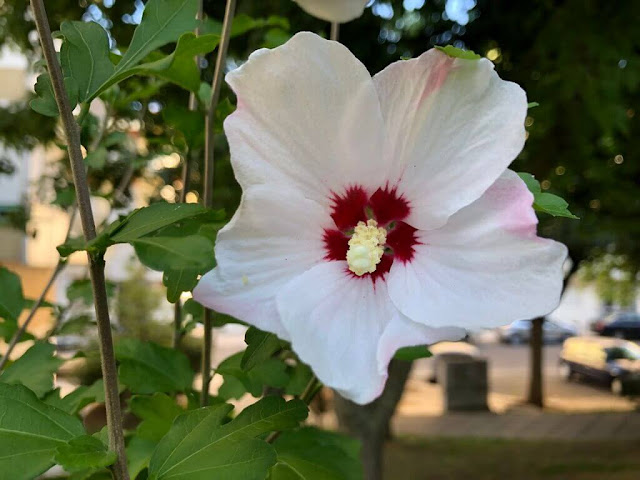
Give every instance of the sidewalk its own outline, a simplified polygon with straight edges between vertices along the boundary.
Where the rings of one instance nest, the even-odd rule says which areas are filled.
[[[419,416],[397,415],[392,422],[392,428],[395,435],[425,437],[470,437],[569,440],[623,440],[640,439],[640,412],[585,413],[581,414],[551,413],[525,410],[527,411],[514,411],[501,414],[488,413],[458,413],[439,416]]]

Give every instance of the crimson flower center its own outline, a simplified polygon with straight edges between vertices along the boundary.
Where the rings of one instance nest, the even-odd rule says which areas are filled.
[[[349,242],[354,235],[354,231],[359,224],[373,224],[386,231],[385,242],[382,246],[383,252],[379,262],[372,271],[355,274],[353,269],[348,270],[351,274],[362,278],[370,276],[373,280],[382,279],[389,271],[394,261],[399,261],[405,263],[413,259],[416,246],[418,242],[415,228],[405,222],[411,211],[409,202],[393,188],[386,187],[378,189],[370,195],[362,186],[355,185],[348,188],[341,194],[332,193],[332,211],[331,216],[336,227],[324,229],[323,237],[325,249],[325,259],[331,261],[346,261],[350,246]]]

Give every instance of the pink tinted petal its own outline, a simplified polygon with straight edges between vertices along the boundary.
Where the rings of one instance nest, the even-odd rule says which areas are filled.
[[[335,389],[342,395],[360,404],[369,403],[379,396],[386,382],[387,372],[378,368],[377,352],[380,339],[396,310],[390,302],[385,283],[372,281],[368,278],[357,278],[347,273],[346,262],[327,262],[314,267],[286,285],[277,296],[277,305],[283,325],[288,332],[294,350],[304,362],[308,363],[322,382]]]
[[[387,134],[385,157],[394,169],[390,179],[392,184],[399,179],[399,190],[410,202],[412,211],[406,222],[417,228],[432,229],[443,225],[449,216],[477,199],[500,175],[522,149],[525,137],[524,121],[527,108],[526,94],[518,85],[501,80],[496,73],[491,62],[485,59],[475,60],[454,59],[434,48],[416,59],[396,62],[375,76],[374,80],[379,96]]]
[[[243,188],[249,185],[262,183],[294,185],[308,197],[319,201],[328,202],[331,193],[342,194],[349,185],[355,184],[374,189],[384,182],[387,172],[382,159],[383,123],[376,92],[370,75],[364,66],[341,44],[325,40],[314,34],[302,31],[284,45],[272,50],[262,49],[253,53],[245,64],[227,75],[226,79],[238,97],[238,109],[224,123],[231,150],[231,159],[237,179]]]
[[[563,275],[562,267],[566,256],[566,247],[560,243],[531,235],[537,221],[531,207],[532,197],[521,179],[513,171],[506,171],[481,198],[452,216],[446,225],[437,230],[422,232],[414,258],[405,264],[395,261],[388,276],[389,293],[397,308],[412,320],[432,327],[451,326],[473,329],[503,325],[519,319],[528,319],[547,314],[557,307],[562,289]]]
[[[462,339],[466,335],[466,331],[462,328],[454,327],[446,327],[434,328],[415,322],[398,312],[392,319],[385,329],[378,345],[378,367],[380,372],[386,372],[390,361],[399,348],[423,345],[431,345],[443,341],[456,341]]]
[[[316,17],[329,22],[333,22],[344,23],[355,19],[361,16],[369,0],[294,0],[304,10],[308,13]]]
[[[218,265],[214,270],[203,276],[193,293],[198,302],[216,311],[228,314],[262,329],[275,333],[282,338],[289,339],[281,324],[275,304],[275,296],[286,283],[323,260],[325,253],[322,241],[322,223],[330,221],[328,210],[305,198],[298,191],[281,188],[274,189],[266,186],[254,186],[245,191],[240,207],[229,224],[220,231],[216,243],[216,257]]]

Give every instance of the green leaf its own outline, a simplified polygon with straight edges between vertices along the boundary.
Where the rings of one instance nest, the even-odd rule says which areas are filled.
[[[136,210],[123,220],[119,221],[117,228],[113,228],[109,236],[112,242],[117,243],[128,243],[157,231],[172,224],[186,219],[192,217],[207,213],[205,208],[197,204],[172,204],[164,202],[159,202],[143,208]]]
[[[210,240],[203,236],[197,235],[183,237],[162,237],[158,236],[142,238],[131,242],[141,262],[148,267],[154,270],[160,271],[186,269],[195,269],[205,271],[210,270],[214,265],[213,245]]]
[[[70,318],[63,321],[59,324],[55,331],[55,335],[59,336],[66,335],[71,335],[84,334],[88,328],[96,325],[95,319],[88,315],[81,315],[76,317]]]
[[[92,285],[90,279],[79,279],[73,281],[67,288],[66,295],[69,302],[82,301],[85,305],[89,306],[93,305],[93,294]],[[112,297],[115,293],[116,285],[112,282],[106,281],[107,297]]]
[[[254,18],[244,14],[239,14],[234,17],[231,30],[231,37],[237,37],[257,28],[274,27],[279,27],[287,30],[291,27],[289,21],[286,17],[274,16],[270,16],[267,18]],[[220,35],[222,31],[222,23],[211,18],[207,18],[204,23],[202,30],[206,33],[214,33]]]
[[[529,102],[527,106],[528,109],[531,109],[539,106],[540,104],[537,102]]]
[[[250,327],[245,334],[245,341],[247,348],[242,357],[241,364],[241,368],[246,371],[251,369],[261,364],[272,357],[272,355],[281,349],[281,342],[275,334],[262,331],[254,327]]]
[[[536,198],[533,205],[535,210],[546,213],[555,217],[564,217],[574,219],[580,219],[571,213],[568,208],[568,203],[562,198],[553,194],[547,193],[541,193]]]
[[[411,361],[416,360],[422,358],[427,358],[432,356],[432,354],[426,345],[419,346],[404,347],[397,350],[394,357],[396,359],[406,361]]]
[[[193,33],[184,33],[180,38],[173,53],[158,60],[142,64],[132,68],[122,71],[113,78],[118,82],[132,75],[154,76],[171,82],[189,91],[197,92],[200,87],[200,71],[195,61],[196,56],[209,53],[215,49],[220,39],[219,35],[210,34],[196,37]]]
[[[269,480],[360,480],[364,477],[359,456],[359,443],[354,439],[331,432],[324,431],[310,427],[290,432],[285,432],[278,438],[274,444],[278,457],[278,462],[270,471]]]
[[[184,268],[180,269],[168,270],[164,272],[163,279],[163,283],[167,288],[167,300],[171,303],[177,302],[183,292],[192,291],[197,284],[199,275],[201,274],[203,269],[195,268]]]
[[[78,100],[82,102],[88,100],[93,92],[99,88],[113,73],[115,68],[110,59],[109,39],[106,31],[98,24],[94,22],[72,21],[64,21],[60,26],[60,30],[65,39],[60,50],[60,60],[65,77],[73,77],[78,87]]]
[[[135,396],[131,398],[129,405],[131,412],[137,416],[141,421],[137,428],[137,436],[150,441],[159,442],[169,430],[173,422],[177,416],[184,412],[184,409],[177,405],[174,399],[163,393],[156,393],[152,396]]]
[[[15,320],[4,319],[0,324],[0,338],[3,338],[7,344],[11,340],[17,331],[19,327],[17,321]],[[34,339],[33,335],[29,334],[28,332],[24,332],[20,338],[20,342],[26,341]]]
[[[290,379],[285,389],[285,393],[289,395],[299,396],[304,392],[310,381],[313,375],[311,368],[307,365],[299,361],[295,367],[291,367],[290,375]]]
[[[33,110],[43,115],[53,117],[58,116],[58,109],[51,80],[48,72],[38,76],[35,87],[36,98],[30,100],[30,105]],[[68,77],[64,79],[65,89],[70,103],[70,107],[73,108],[76,106],[78,97],[78,86],[73,78]]]
[[[240,352],[225,359],[216,369],[216,373],[222,375],[226,384],[230,376],[234,377],[242,383],[245,391],[250,393],[256,397],[261,396],[265,386],[280,388],[284,388],[288,384],[290,379],[287,373],[287,366],[282,359],[270,358],[248,371],[242,370],[241,363],[244,352]],[[221,390],[220,394],[224,399],[226,394],[231,390],[234,394],[238,394],[239,390],[232,380],[231,385],[225,389]],[[238,398],[236,397],[225,397],[228,398]]]
[[[0,382],[11,384],[21,384],[27,387],[35,393],[38,397],[42,397],[48,392],[53,389],[53,375],[63,361],[54,356],[55,347],[49,343],[37,342],[0,375]]]
[[[0,317],[6,320],[18,321],[17,320],[24,307],[25,303],[20,278],[17,274],[4,267],[0,267]]]
[[[464,50],[450,45],[443,46],[436,46],[435,48],[440,51],[453,58],[459,58],[469,60],[477,60],[483,57],[470,50]]]
[[[568,208],[568,203],[560,197],[549,193],[543,193],[540,184],[533,175],[525,172],[519,172],[518,174],[534,197],[533,208],[537,211],[549,214],[555,217],[564,217],[574,219],[580,219],[571,213]]]
[[[135,73],[127,73],[137,65],[148,55],[155,50],[169,43],[176,42],[183,33],[193,30],[196,25],[196,16],[198,9],[198,0],[149,0],[145,6],[141,22],[135,30],[130,44],[125,53],[115,67],[113,75],[92,93],[90,99],[94,98],[119,81]]]
[[[31,480],[52,466],[54,453],[57,447],[64,444],[73,438],[85,434],[81,421],[75,417],[39,401],[35,394],[22,385],[9,385],[0,383],[0,453],[0,480]]]
[[[156,447],[156,442],[144,439],[137,436],[134,436],[129,442],[126,448],[129,475],[131,479],[136,479],[142,470],[148,467],[152,455]]]
[[[306,417],[308,411],[305,403],[298,400],[287,402],[278,397],[267,397],[248,407],[229,423],[221,424],[233,408],[226,404],[193,411],[178,417],[168,434],[159,445],[151,460],[149,470],[149,478],[159,480],[165,478],[191,480],[205,480],[213,477],[231,480],[259,480],[265,477],[269,468],[275,463],[275,453],[270,445],[255,438],[274,430],[283,430],[294,428]]]
[[[103,146],[101,146],[88,153],[84,159],[85,164],[90,168],[97,170],[103,169],[106,164],[108,153],[107,149]]]
[[[116,358],[120,363],[119,378],[122,383],[130,388],[132,392],[142,394],[150,394],[156,392],[165,392],[169,393],[189,390],[193,382],[193,372],[190,367],[189,360],[182,352],[160,346],[154,343],[129,338],[120,340],[115,346]]]
[[[45,403],[71,414],[77,414],[83,408],[89,404],[98,401],[104,401],[104,391],[103,380],[99,379],[90,386],[80,386],[64,397],[60,397],[60,389],[56,389],[48,393],[43,399]]]
[[[63,244],[56,247],[57,250],[61,257],[67,257],[77,251],[87,250],[88,246],[83,237],[78,237],[69,239]]]
[[[97,469],[109,466],[114,463],[117,457],[116,453],[108,450],[100,440],[88,435],[83,435],[69,441],[69,443],[58,446],[55,455],[55,461],[67,471],[72,472],[80,471],[86,469]]]

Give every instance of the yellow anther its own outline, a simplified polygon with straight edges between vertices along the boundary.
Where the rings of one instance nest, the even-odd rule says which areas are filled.
[[[380,262],[384,252],[384,245],[386,241],[386,230],[378,226],[376,220],[369,220],[366,222],[360,221],[355,228],[352,236],[348,243],[347,260],[350,271],[359,276],[369,273],[373,273]]]

